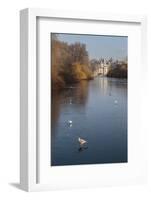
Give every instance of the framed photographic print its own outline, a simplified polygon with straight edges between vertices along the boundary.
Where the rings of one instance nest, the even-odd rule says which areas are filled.
[[[25,9],[20,12],[21,19],[20,27],[21,35],[20,40],[21,44],[20,97],[21,101],[20,108],[21,113],[20,128],[21,137],[20,148],[20,180],[22,189],[29,191],[60,189],[69,188],[92,187],[115,185],[124,185],[140,183],[145,183],[147,175],[146,170],[146,134],[143,128],[143,118],[141,114],[141,103],[143,89],[145,82],[146,56],[146,17],[142,16],[128,16],[93,13],[80,13],[60,11],[53,11],[45,9]]]

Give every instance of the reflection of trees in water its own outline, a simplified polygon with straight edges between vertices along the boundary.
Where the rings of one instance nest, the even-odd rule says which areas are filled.
[[[72,85],[71,85],[64,89],[60,90],[52,90],[51,105],[51,126],[53,130],[56,127],[59,117],[61,110],[61,108],[66,107],[67,107],[69,111],[71,107],[72,108],[74,107],[77,109],[81,109],[82,106],[82,109],[84,105],[86,105],[88,97],[88,89],[89,81],[80,81],[82,82]]]
[[[67,105],[70,104],[70,105],[75,104],[76,106],[85,105],[87,101],[88,91],[88,83],[89,85],[88,81],[81,81],[81,82],[76,84],[72,84],[72,87],[71,85],[69,86],[65,89],[61,90],[59,95],[60,97],[60,103],[63,104]]]
[[[69,85],[64,89],[60,90],[52,90],[51,105],[51,126],[54,131],[57,126],[60,114],[69,114],[73,112],[83,112],[87,103],[89,91],[95,91],[96,89],[96,95],[100,95],[98,93],[99,90],[101,93],[101,95],[106,96],[110,96],[115,97],[118,92],[122,92],[123,98],[127,95],[126,90],[127,92],[127,80],[121,79],[117,79],[104,77],[100,77],[88,82],[90,81],[81,81],[80,83]]]
[[[118,88],[122,88],[121,87],[123,88],[127,88],[127,79],[123,79],[119,78],[120,79],[114,78],[109,78],[108,81],[109,85],[114,85]]]
[[[89,85],[88,81],[81,81],[78,85],[77,83],[77,87],[76,85],[71,92],[71,97],[73,101],[73,104],[77,104],[77,106],[80,106],[81,103],[82,106],[86,104],[88,95],[88,83]]]
[[[57,120],[58,120],[60,109],[60,102],[59,91],[55,90],[54,89],[51,93],[51,125],[52,129],[55,128]]]
[[[115,78],[108,78],[109,95],[110,96],[116,97],[120,92],[120,96],[121,100],[127,98],[127,79]],[[117,100],[116,98],[115,102]]]

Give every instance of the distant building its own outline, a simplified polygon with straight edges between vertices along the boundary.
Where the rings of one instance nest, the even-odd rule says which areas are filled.
[[[103,75],[101,76],[106,76],[108,72],[111,65],[111,63],[106,61],[105,59],[101,59],[100,61],[93,60],[91,64],[91,67],[94,74],[94,76]]]
[[[111,65],[109,61],[108,63],[105,59],[104,62],[101,63],[101,67],[103,68],[103,75],[105,75],[106,76],[108,72]]]

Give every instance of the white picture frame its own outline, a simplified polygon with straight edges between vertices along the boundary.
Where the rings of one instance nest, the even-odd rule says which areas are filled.
[[[79,13],[70,11],[55,11],[47,9],[36,9],[31,8],[27,9],[21,10],[20,15],[20,182],[21,188],[27,191],[52,190],[51,189],[82,187],[102,186],[111,185],[125,185],[129,184],[142,183],[146,182],[146,166],[145,147],[146,133],[144,133],[142,129],[140,132],[140,138],[142,142],[143,148],[140,159],[143,159],[141,166],[138,166],[140,175],[131,175],[126,179],[122,180],[122,176],[118,178],[118,169],[115,164],[115,170],[117,173],[117,181],[113,175],[112,181],[109,177],[103,178],[104,182],[95,181],[95,180],[90,181],[90,178],[81,184],[74,184],[73,181],[65,183],[65,177],[58,185],[57,182],[53,185],[54,184],[48,182],[42,183],[38,180],[39,174],[42,170],[39,170],[39,154],[41,153],[39,149],[38,126],[39,121],[38,102],[39,95],[38,90],[39,84],[37,76],[38,76],[37,64],[38,60],[37,55],[37,20],[40,16],[41,18],[54,19],[59,19],[63,20],[68,19],[72,22],[72,20],[85,21],[97,22],[104,21],[102,22],[119,23],[124,23],[133,25],[134,24],[139,24],[140,28],[140,34],[141,38],[140,43],[141,49],[141,67],[147,66],[146,60],[147,50],[147,41],[146,36],[147,32],[146,17],[144,16],[130,16],[106,14],[94,13],[89,13],[83,12]],[[94,169],[99,170],[99,165]],[[89,172],[92,170],[90,166]],[[78,170],[81,168],[78,166]],[[112,177],[112,171],[110,175]],[[46,174],[43,175],[47,176]]]

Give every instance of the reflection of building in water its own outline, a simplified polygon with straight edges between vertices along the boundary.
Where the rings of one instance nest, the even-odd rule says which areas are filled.
[[[104,77],[100,78],[99,79],[99,85],[101,93],[103,93],[105,95],[109,93],[108,89],[109,87],[109,83],[108,78]]]

